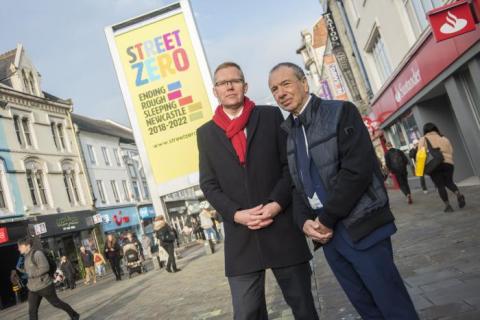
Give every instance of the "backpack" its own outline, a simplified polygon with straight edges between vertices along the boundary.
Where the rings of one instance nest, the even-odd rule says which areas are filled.
[[[38,250],[35,250],[32,255],[32,261],[36,268],[38,266],[33,258],[35,254],[37,251],[41,251],[45,256],[48,262],[49,266],[48,275],[53,278],[54,275],[57,269],[57,266],[53,256],[42,249]]]
[[[166,226],[166,230],[162,230],[158,232],[157,233],[157,237],[160,241],[162,243],[170,243],[175,242],[176,239],[175,234],[171,228],[167,227]]]
[[[391,168],[390,168],[392,171],[401,172],[405,170],[406,163],[404,154],[402,154],[402,151],[398,150],[393,150],[393,152],[390,152],[390,162]]]

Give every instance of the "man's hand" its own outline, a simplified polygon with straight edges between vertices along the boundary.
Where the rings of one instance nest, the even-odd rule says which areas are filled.
[[[254,217],[260,214],[260,210],[263,208],[263,204],[258,206],[250,209],[242,210],[237,211],[234,215],[234,220],[236,223],[244,225],[248,227],[252,222],[258,220]]]
[[[303,232],[309,237],[312,239],[322,243],[322,244],[326,244],[331,239],[333,235],[333,231],[322,224],[320,222],[318,218],[314,219],[316,220],[307,220],[304,224],[303,228]]]
[[[257,230],[268,226],[272,223],[274,218],[280,213],[282,209],[280,205],[276,202],[272,202],[263,206],[261,210],[252,213],[252,214],[256,220],[252,222],[248,225],[249,229],[253,230]]]

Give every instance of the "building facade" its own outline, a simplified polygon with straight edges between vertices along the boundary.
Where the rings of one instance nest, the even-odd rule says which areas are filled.
[[[94,193],[95,204],[98,213],[101,217],[103,234],[113,233],[120,237],[127,231],[133,232],[139,236],[144,233],[144,224],[151,224],[151,220],[155,216],[154,211],[148,209],[152,205],[148,187],[131,130],[110,121],[98,120],[79,115],[74,113],[72,118],[76,128],[78,137],[83,151],[83,155],[91,186]],[[139,210],[139,208],[147,208],[147,213],[143,213],[145,209]],[[139,215],[140,210],[144,215]]]
[[[372,117],[383,136],[378,138],[390,141],[396,147],[408,152],[414,141],[421,137],[423,125],[428,122],[434,122],[443,134],[449,138],[453,145],[456,165],[454,179],[466,183],[476,183],[480,174],[480,165],[477,160],[480,156],[480,30],[478,22],[480,15],[480,1],[476,0],[465,3],[448,0],[425,0],[419,1],[409,0],[375,1],[345,0],[338,2],[352,27],[352,32],[368,75],[375,96],[371,99]],[[476,18],[474,31],[462,33],[443,41],[436,41],[427,17],[428,13],[435,9],[440,12],[451,13],[459,5],[464,5],[466,10]],[[464,19],[461,15],[456,19]]]
[[[0,235],[0,255],[2,259],[0,274],[1,305],[8,305],[12,298],[11,286],[8,277],[11,270],[15,268],[18,257],[16,242],[19,238],[28,235],[40,238],[43,246],[57,257],[67,255],[76,264],[78,260],[78,248],[82,242],[94,245],[96,240],[93,203],[89,186],[71,120],[72,104],[71,100],[64,100],[42,91],[40,75],[26,54],[22,44],[15,49],[0,55]]]

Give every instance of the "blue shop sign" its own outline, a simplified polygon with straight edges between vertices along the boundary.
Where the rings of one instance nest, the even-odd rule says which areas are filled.
[[[148,219],[155,218],[156,216],[155,211],[153,205],[147,205],[139,207],[138,208],[139,214],[142,220],[143,219]]]
[[[99,211],[102,217],[102,225],[104,232],[107,232],[134,226],[139,225],[139,220],[136,207],[124,207],[122,208],[118,208]]]

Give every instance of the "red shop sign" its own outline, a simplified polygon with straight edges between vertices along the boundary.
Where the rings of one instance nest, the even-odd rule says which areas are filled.
[[[476,29],[475,20],[472,13],[469,1],[459,1],[433,10],[427,13],[435,39],[438,42],[472,31]]]
[[[6,227],[0,227],[0,244],[5,243],[9,241],[8,232]]]

